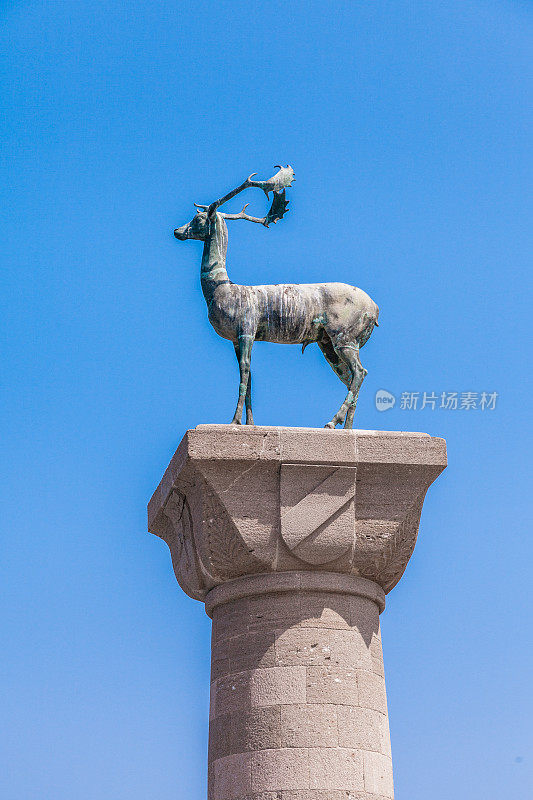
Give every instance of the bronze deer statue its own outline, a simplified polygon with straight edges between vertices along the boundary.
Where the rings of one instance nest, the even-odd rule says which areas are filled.
[[[344,428],[351,428],[360,388],[367,373],[360,361],[359,352],[378,323],[379,308],[362,289],[343,283],[285,284],[248,286],[232,283],[226,270],[226,257],[228,242],[227,220],[243,219],[269,227],[271,222],[276,223],[287,211],[285,192],[295,178],[292,168],[288,165],[266,181],[254,181],[254,172],[241,184],[223,197],[206,206],[197,205],[197,212],[190,222],[173,232],[178,240],[194,239],[204,241],[201,265],[201,283],[210,322],[220,336],[233,342],[240,369],[239,396],[232,424],[242,424],[243,407],[246,407],[246,424],[253,425],[251,393],[251,353],[254,340],[290,344],[302,344],[302,352],[309,343],[316,342],[330,365],[348,389],[347,397],[326,427],[333,428],[344,421]],[[245,213],[248,204],[237,214],[222,213],[218,209],[236,195],[251,187],[262,189],[268,197],[273,191],[273,203],[265,218],[256,218]]]

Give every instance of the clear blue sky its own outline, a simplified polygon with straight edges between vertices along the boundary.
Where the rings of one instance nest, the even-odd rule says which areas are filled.
[[[450,466],[428,493],[417,549],[382,618],[397,800],[524,800],[533,793],[531,584],[531,409],[532,81],[533,9],[519,0],[288,2],[2,2],[2,317],[2,576],[1,800],[203,800],[205,796],[210,624],[201,606],[178,590],[165,544],[146,533],[145,506],[184,431],[198,423],[230,421],[237,394],[237,372],[233,348],[211,330],[199,284],[200,243],[175,241],[171,231],[191,218],[194,202],[208,203],[255,171],[268,178],[275,163],[292,163],[298,177],[291,193],[291,214],[270,230],[238,222],[231,228],[228,265],[231,279],[244,283],[339,280],[363,287],[381,307],[380,325],[361,354],[368,371],[355,419],[358,428],[425,431],[448,439]],[[256,422],[319,427],[331,417],[345,393],[317,349],[258,344],[254,352]],[[376,390],[394,392],[498,392],[496,409],[446,410],[375,410]],[[252,211],[262,213],[267,203],[251,192]]]

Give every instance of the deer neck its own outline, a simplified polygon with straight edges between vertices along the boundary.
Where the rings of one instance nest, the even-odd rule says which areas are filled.
[[[204,246],[201,265],[201,284],[205,300],[209,304],[217,287],[230,282],[228,276],[226,269],[226,257],[228,240],[227,225],[218,213],[216,217],[211,226],[211,231],[209,236],[204,242]]]

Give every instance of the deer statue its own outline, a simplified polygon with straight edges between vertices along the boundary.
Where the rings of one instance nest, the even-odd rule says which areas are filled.
[[[360,388],[367,371],[361,364],[359,352],[378,323],[379,307],[363,290],[344,283],[286,284],[248,286],[232,283],[226,270],[226,257],[228,242],[227,220],[247,220],[268,227],[283,217],[287,210],[285,191],[294,179],[293,169],[287,165],[266,181],[251,180],[257,173],[252,173],[242,184],[208,206],[195,204],[198,211],[190,222],[173,232],[178,240],[196,239],[204,242],[201,266],[201,283],[210,322],[220,336],[233,342],[240,369],[239,396],[232,424],[242,424],[243,407],[246,407],[246,425],[253,425],[251,390],[251,352],[254,341],[302,345],[302,352],[309,343],[316,342],[330,365],[348,389],[346,398],[326,428],[334,428],[343,422],[345,428],[351,428]],[[248,203],[238,214],[221,213],[218,209],[233,197],[251,187],[262,189],[269,199],[269,192],[273,193],[272,205],[265,218],[256,218],[245,213]]]

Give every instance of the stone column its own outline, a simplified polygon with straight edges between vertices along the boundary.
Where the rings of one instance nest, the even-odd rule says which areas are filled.
[[[190,596],[203,601],[213,621],[208,800],[392,800],[393,794],[392,768],[379,616],[385,605],[385,595],[401,578],[415,545],[422,505],[428,487],[446,465],[445,441],[424,434],[203,425],[185,435],[149,505],[149,528],[169,544],[178,583]]]

